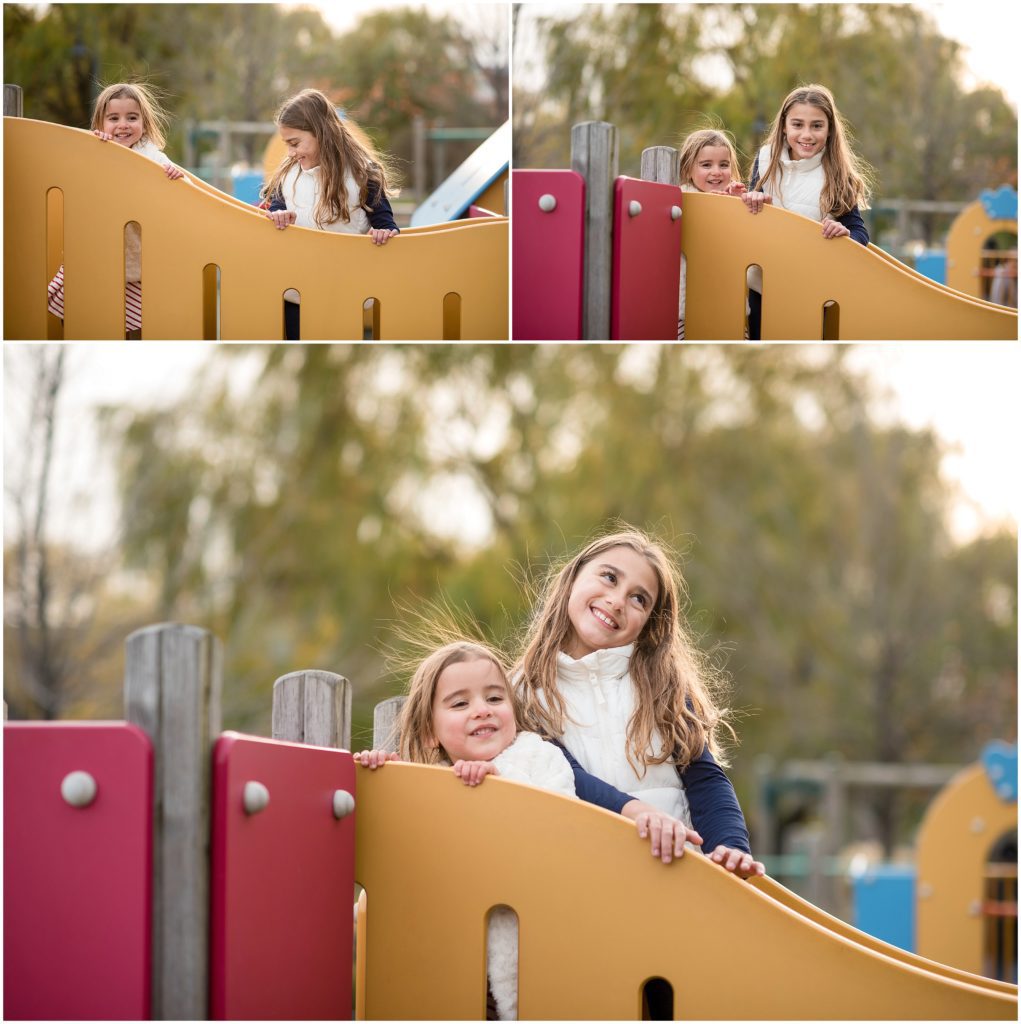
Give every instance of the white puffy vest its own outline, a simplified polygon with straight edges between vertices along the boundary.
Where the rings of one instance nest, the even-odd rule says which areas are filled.
[[[772,196],[774,205],[821,222],[823,216],[820,206],[820,198],[825,182],[825,172],[822,166],[823,150],[808,159],[792,160],[785,145],[780,158],[779,169],[782,173],[778,182],[772,179],[764,188],[761,179],[769,165],[771,150],[768,144],[760,149],[758,157],[759,189]]]
[[[297,213],[296,225],[303,227],[339,233],[350,233],[365,234],[369,232],[370,223],[367,213],[359,205],[359,190],[353,176],[349,173],[345,176],[345,185],[349,205],[350,222],[339,220],[318,227],[313,216],[320,189],[319,167],[303,171],[297,163],[288,172],[281,183],[281,189],[287,209]]]
[[[562,742],[588,772],[621,791],[632,795],[691,825],[687,798],[674,765],[669,763],[648,766],[643,776],[639,776],[626,759],[627,727],[635,706],[635,693],[628,666],[634,645],[597,651],[576,660],[561,652],[558,656],[558,689],[565,702],[566,712]],[[661,749],[661,741],[654,732],[652,749],[657,755]]]

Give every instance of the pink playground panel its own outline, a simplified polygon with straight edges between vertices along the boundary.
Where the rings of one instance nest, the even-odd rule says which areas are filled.
[[[681,229],[681,217],[674,214],[681,209],[682,190],[676,186],[620,176],[614,183],[614,223],[611,304],[611,338],[618,340],[676,340],[677,334]]]
[[[518,340],[577,340],[581,339],[584,250],[585,184],[580,174],[567,170],[514,170],[512,174],[513,300],[512,336]],[[551,196],[555,204],[548,212],[540,207],[540,198]]]
[[[339,790],[355,795],[355,774],[352,756],[347,752],[227,733],[222,734],[214,748],[210,952],[210,1010],[212,1019],[351,1019],[352,983],[355,813],[337,819],[333,807],[334,793]],[[253,780],[268,789],[269,802],[263,809],[251,814],[244,809],[244,786]]]
[[[4,725],[4,1019],[147,1019],[150,1015],[153,754],[149,738],[141,729],[125,723],[16,723]],[[62,781],[72,772],[87,772],[97,784],[94,799],[86,806],[71,806],[62,795]]]

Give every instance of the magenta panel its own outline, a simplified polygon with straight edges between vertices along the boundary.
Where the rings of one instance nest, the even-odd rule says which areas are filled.
[[[4,1019],[149,1019],[150,1013],[153,754],[150,739],[141,729],[125,723],[63,722],[59,723],[19,722],[4,725]],[[87,807],[72,807],[61,795],[61,784],[67,775],[86,771],[96,783],[95,797]]]
[[[585,182],[579,173],[567,170],[513,170],[512,175],[512,272],[513,306],[512,337],[518,340],[580,340],[582,331],[584,245]],[[552,196],[555,206],[547,212],[539,206],[543,196]]]
[[[483,207],[472,204],[469,208],[468,213],[468,218],[487,217],[495,217],[500,215]]]
[[[354,795],[355,775],[351,753],[224,732],[214,748],[213,832],[211,873],[210,1006],[212,1019],[350,1019],[352,1015],[352,980],[355,813],[338,820],[333,814],[333,793],[340,789]],[[245,813],[243,793],[247,782],[259,782],[269,793],[269,803],[257,813]]]
[[[611,307],[611,338],[618,340],[676,340],[677,333],[680,260],[681,219],[672,219],[672,207],[682,208],[680,187],[619,176],[614,186],[614,229]],[[630,213],[632,202],[640,205],[640,212]]]

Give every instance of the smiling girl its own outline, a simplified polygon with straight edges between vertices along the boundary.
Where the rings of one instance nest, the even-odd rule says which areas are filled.
[[[170,161],[163,152],[168,119],[148,87],[140,82],[111,84],[102,90],[95,102],[91,123],[92,133],[105,142],[113,141],[161,165],[168,179],[177,180],[185,177],[184,172]],[[141,238],[138,226],[132,221],[125,226],[125,330],[128,339],[141,337],[142,318],[141,281]],[[62,265],[48,287],[48,310],[62,319],[64,315],[64,269]]]
[[[399,232],[387,196],[396,194],[389,162],[351,122],[341,118],[328,98],[316,89],[304,89],[282,105],[276,117],[279,135],[287,147],[287,155],[259,195],[268,203],[267,217],[281,230],[291,225],[339,233],[368,234],[376,245],[382,245]],[[285,296],[285,335],[290,341],[299,338],[298,294],[289,288]]]
[[[629,529],[594,540],[549,577],[540,608],[531,623],[515,675],[526,728],[563,744],[598,783],[584,791],[576,773],[579,795],[624,814],[630,802],[638,800],[699,829],[688,833],[688,841],[703,845],[714,862],[742,877],[764,874],[764,867],[751,856],[747,828],[733,788],[723,770],[718,734],[727,717],[712,695],[720,682],[682,623],[679,597],[684,583],[660,547],[639,531]]]

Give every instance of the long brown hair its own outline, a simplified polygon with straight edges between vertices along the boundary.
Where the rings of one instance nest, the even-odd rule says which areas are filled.
[[[555,739],[563,735],[566,707],[557,685],[557,657],[573,632],[568,613],[568,600],[581,568],[608,549],[624,545],[645,558],[657,577],[658,591],[649,619],[635,642],[629,669],[636,696],[634,713],[627,727],[627,759],[636,771],[674,759],[683,766],[700,756],[706,744],[720,763],[726,765],[718,735],[720,725],[735,735],[727,720],[728,712],[717,705],[714,693],[723,690],[725,678],[698,646],[683,622],[680,600],[685,596],[684,581],[661,546],[641,531],[629,528],[598,537],[562,566],[552,568],[524,642],[525,650],[515,671],[525,728]],[[662,750],[651,750],[654,730],[662,741]]]
[[[397,195],[397,190],[393,184],[395,175],[389,158],[377,150],[362,130],[349,119],[342,120],[327,97],[320,90],[304,89],[282,105],[275,118],[277,125],[313,133],[319,148],[319,172],[321,185],[313,216],[319,228],[339,220],[350,222],[351,212],[345,180],[349,172],[358,186],[358,205],[368,209],[367,198],[370,183],[377,187],[381,195]],[[285,176],[298,162],[294,156],[287,155],[260,193],[262,198],[270,197],[278,191]]]
[[[507,667],[500,656],[488,646],[472,641],[460,640],[445,644],[430,654],[421,662],[411,678],[408,695],[401,712],[400,721],[400,754],[403,760],[426,764],[447,764],[451,761],[445,750],[429,743],[434,734],[432,708],[438,682],[443,670],[456,663],[488,660],[496,666],[506,686],[508,697],[514,711],[516,728],[520,731],[522,724],[518,702],[508,681]]]
[[[823,152],[824,185],[820,198],[820,212],[823,217],[840,217],[856,207],[867,209],[873,186],[874,173],[870,165],[853,151],[851,131],[836,108],[832,93],[823,85],[811,84],[792,90],[784,101],[770,129],[767,141],[770,147],[770,160],[764,173],[760,168],[759,189],[768,182],[780,189],[783,170],[780,158],[786,146],[785,123],[790,108],[796,104],[807,104],[821,110],[828,120],[829,130]]]
[[[165,148],[169,117],[159,104],[152,87],[140,82],[113,83],[105,87],[96,99],[93,110],[91,125],[93,131],[102,130],[107,107],[110,101],[116,99],[133,99],[139,106],[142,118],[142,133],[140,141],[147,139],[161,151]]]

